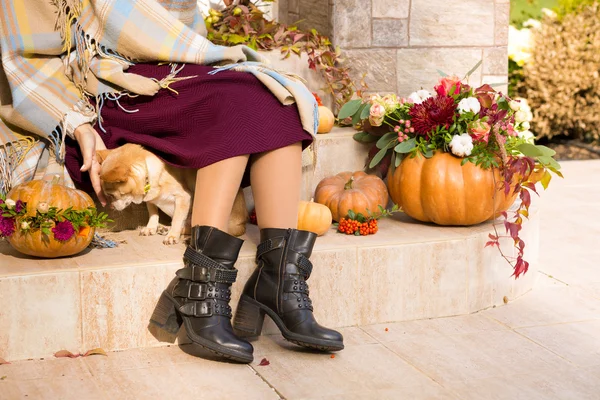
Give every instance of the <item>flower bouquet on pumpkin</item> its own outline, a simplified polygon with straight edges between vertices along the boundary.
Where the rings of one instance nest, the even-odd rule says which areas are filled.
[[[400,98],[393,94],[384,96],[374,95],[367,99],[352,100],[343,106],[338,117],[340,121],[352,118],[352,125],[360,131],[354,137],[357,141],[374,144],[369,153],[368,168],[377,168],[384,177],[389,172],[393,177],[397,168],[415,158],[426,160],[443,157],[462,167],[469,163],[482,170],[492,170],[489,174],[495,186],[490,193],[493,198],[490,215],[478,221],[473,221],[467,224],[480,223],[499,214],[503,216],[507,236],[513,239],[517,252],[516,257],[510,257],[501,252],[513,267],[515,277],[527,271],[529,265],[523,258],[525,244],[519,236],[524,218],[529,217],[530,191],[537,193],[535,184],[540,181],[545,189],[550,181],[552,172],[560,176],[560,166],[554,159],[555,152],[547,147],[534,144],[534,135],[529,131],[532,114],[525,101],[510,98],[486,84],[476,88],[470,86],[467,82],[471,73],[480,66],[480,62],[462,80],[455,76],[444,76],[434,88],[434,93],[422,89],[413,93],[407,98]],[[496,198],[503,195],[512,202],[519,197],[521,201],[517,209],[509,213],[504,209],[498,209]],[[388,177],[388,185],[392,199],[402,207],[407,214],[422,221],[438,221],[411,214],[402,199],[394,198],[392,179]],[[490,240],[487,245],[500,247],[500,236],[494,224],[495,234],[490,234]],[[434,168],[442,168],[443,163],[436,163]],[[468,225],[460,222],[447,224]]]

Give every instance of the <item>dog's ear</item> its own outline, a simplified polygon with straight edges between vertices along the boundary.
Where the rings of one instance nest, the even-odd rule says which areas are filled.
[[[129,168],[123,164],[119,163],[112,168],[102,172],[100,175],[100,179],[105,182],[109,183],[113,183],[126,182],[129,177]]]
[[[108,156],[111,151],[112,150],[106,149],[102,149],[104,150],[97,150],[96,153],[96,158],[99,164],[102,164],[104,161]]]

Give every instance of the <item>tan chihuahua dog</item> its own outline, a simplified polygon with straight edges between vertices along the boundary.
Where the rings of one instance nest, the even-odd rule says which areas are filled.
[[[189,232],[191,217],[190,213],[196,181],[196,169],[175,168],[165,163],[152,153],[139,145],[127,144],[115,149],[97,151],[97,157],[101,166],[100,177],[103,191],[106,195],[112,207],[120,212],[132,203],[139,204],[146,201],[149,214],[149,220],[146,226],[140,230],[140,235],[148,236],[156,234],[159,227],[159,208],[172,218],[171,226],[163,242],[165,244],[173,244],[177,243],[184,229]],[[229,222],[229,233],[235,236],[239,236],[245,233],[245,225],[248,218],[248,213],[241,188],[236,197]]]

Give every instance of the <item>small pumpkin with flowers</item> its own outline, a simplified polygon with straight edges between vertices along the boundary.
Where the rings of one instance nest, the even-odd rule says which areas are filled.
[[[59,177],[55,177],[51,180],[34,180],[20,185],[12,189],[6,196],[0,196],[0,237],[5,237],[16,250],[27,255],[46,258],[52,258],[68,256],[79,253],[89,245],[93,238],[97,227],[104,227],[106,223],[110,221],[105,213],[98,213],[90,196],[81,191],[61,185]]]

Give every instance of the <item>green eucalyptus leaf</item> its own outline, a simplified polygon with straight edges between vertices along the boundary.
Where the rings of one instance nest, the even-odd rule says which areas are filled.
[[[367,105],[368,104],[362,104],[354,115],[352,120],[352,124],[355,125],[356,125],[361,122],[362,117],[361,119],[362,112]]]
[[[366,132],[358,132],[353,136],[354,140],[355,140],[362,143],[370,143],[375,142],[379,138]]]
[[[465,77],[466,78],[470,77],[482,64],[483,62],[483,60],[481,60],[468,72],[467,73]]]
[[[338,119],[342,120],[352,116],[357,113],[362,103],[362,99],[355,99],[357,100],[352,100],[348,102],[341,108],[339,113],[338,115]]]
[[[384,135],[377,141],[376,146],[377,148],[382,149],[385,147],[387,147],[392,140],[397,140],[397,134],[394,132],[389,132]]]
[[[400,143],[394,148],[395,152],[402,153],[408,153],[412,151],[416,146],[416,142],[415,138],[411,138],[407,140]]]
[[[402,157],[398,156],[395,159],[395,168],[399,168],[398,167],[400,164],[402,160]]]
[[[444,72],[439,69],[436,70],[439,75],[443,77],[447,77],[448,75],[448,74]]]
[[[377,153],[372,160],[369,165],[369,168],[373,168],[382,161],[386,154],[389,149],[390,148],[386,146]]]
[[[361,120],[364,119],[368,118],[370,114],[371,104],[369,103],[367,103],[361,112],[360,117]]]

